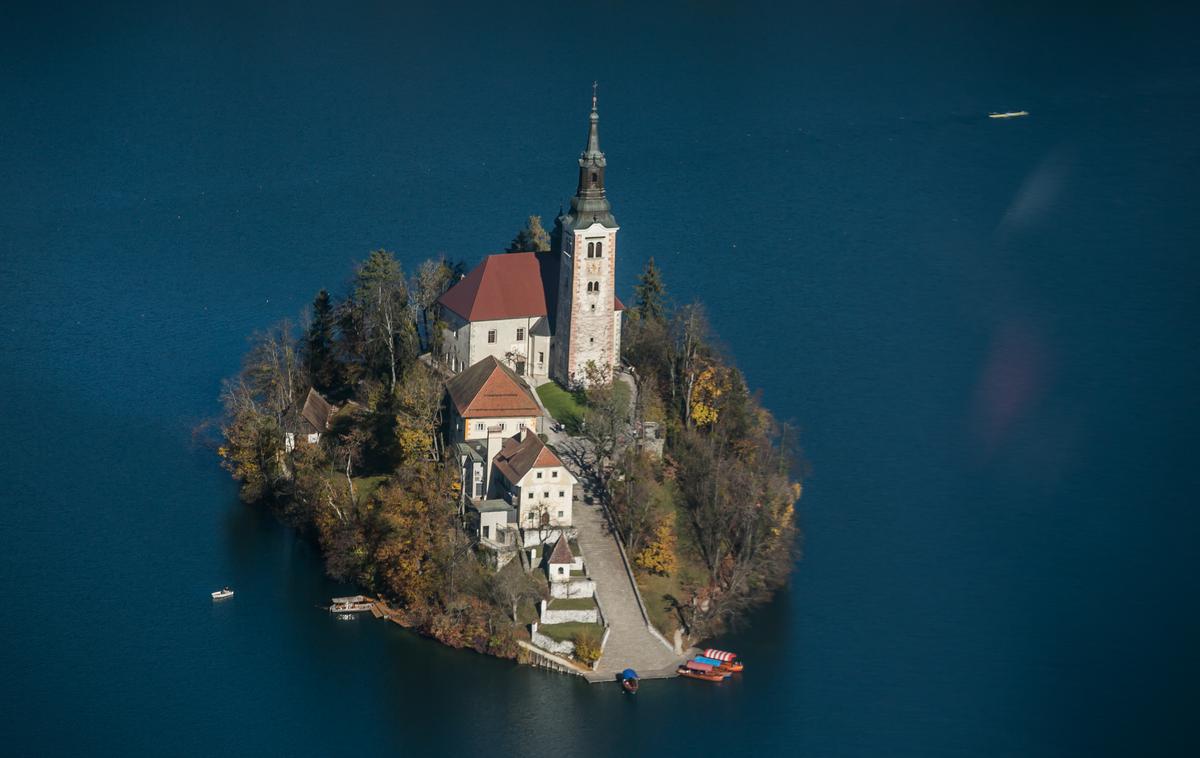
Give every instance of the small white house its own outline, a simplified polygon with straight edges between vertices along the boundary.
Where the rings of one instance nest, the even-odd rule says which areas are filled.
[[[330,421],[337,411],[337,407],[331,404],[319,393],[314,389],[310,388],[305,400],[296,429],[285,432],[285,450],[290,453],[295,447],[298,441],[312,445],[318,444],[322,434],[330,428]]]
[[[565,535],[560,535],[547,561],[549,580],[553,582],[569,582],[571,578],[571,572],[575,564],[575,560]]]

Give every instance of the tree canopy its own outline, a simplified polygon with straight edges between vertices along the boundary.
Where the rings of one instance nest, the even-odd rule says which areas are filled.
[[[507,248],[505,252],[545,252],[550,250],[550,236],[543,228],[540,215],[530,215],[527,220],[526,226],[520,229]]]

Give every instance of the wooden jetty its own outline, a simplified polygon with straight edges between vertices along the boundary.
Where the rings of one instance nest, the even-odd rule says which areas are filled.
[[[331,604],[365,603],[375,602],[374,600],[362,595],[353,595],[355,596],[335,597],[331,599]]]

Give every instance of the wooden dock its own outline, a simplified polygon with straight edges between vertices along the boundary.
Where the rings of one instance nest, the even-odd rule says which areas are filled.
[[[335,597],[331,599],[331,604],[345,604],[368,603],[375,603],[374,599],[361,595],[353,595],[355,596],[339,597]]]

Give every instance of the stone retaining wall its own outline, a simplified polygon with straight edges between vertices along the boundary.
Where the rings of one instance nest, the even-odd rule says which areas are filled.
[[[558,642],[538,631],[538,623],[536,622],[531,625],[531,640],[533,644],[540,648],[559,655],[568,656],[573,654],[575,647],[574,642],[569,641]]]
[[[554,624],[571,622],[600,623],[600,618],[597,607],[585,610],[561,610],[549,609],[546,601],[542,599],[540,613],[540,624]]]
[[[596,583],[590,579],[573,579],[566,582],[553,582],[550,584],[551,596],[554,598],[572,598],[595,597]]]

